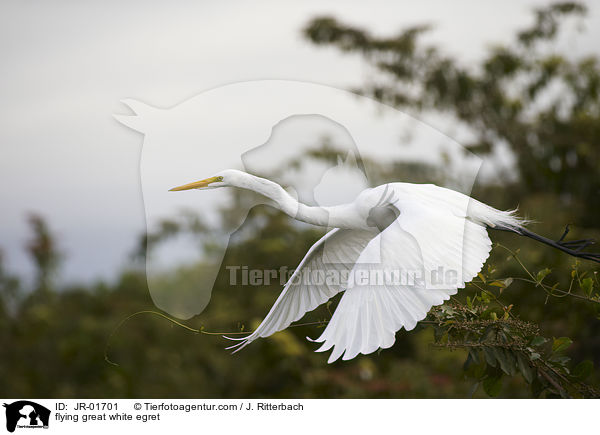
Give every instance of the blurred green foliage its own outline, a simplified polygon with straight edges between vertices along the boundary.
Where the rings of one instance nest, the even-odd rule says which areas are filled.
[[[358,54],[378,72],[363,88],[355,91],[414,114],[433,112],[448,116],[467,129],[472,137],[461,144],[470,150],[485,156],[507,145],[516,158],[515,177],[505,176],[514,183],[503,183],[504,195],[514,201],[519,199],[525,211],[530,211],[524,199],[542,195],[556,208],[570,208],[569,217],[580,226],[597,229],[600,210],[600,174],[598,170],[600,159],[600,70],[595,56],[573,59],[552,49],[559,32],[562,18],[585,15],[586,9],[582,4],[568,2],[550,5],[536,11],[533,26],[518,32],[513,45],[492,47],[479,65],[462,65],[460,61],[445,54],[437,47],[424,44],[419,39],[430,27],[414,26],[393,37],[377,37],[366,30],[343,24],[331,17],[316,18],[307,25],[304,31],[307,38],[315,44],[333,46],[344,52]],[[540,216],[532,207],[532,216]]]
[[[256,207],[232,240],[207,309],[182,327],[157,314],[137,312],[156,310],[150,299],[141,262],[149,238],[153,244],[182,232],[209,250],[214,231],[192,213],[164,223],[157,233],[144,235],[130,267],[114,282],[59,287],[54,279],[63,259],[48,225],[39,216],[31,217],[32,238],[26,247],[37,270],[32,284],[7,270],[0,255],[0,376],[4,397],[184,397],[226,398],[241,397],[369,398],[410,397],[589,397],[598,395],[600,355],[600,318],[597,267],[512,234],[491,233],[497,244],[482,274],[448,303],[436,309],[413,332],[400,331],[392,349],[328,365],[326,355],[313,353],[317,346],[304,338],[317,336],[340,297],[306,315],[302,324],[253,343],[241,352],[230,356],[219,333],[252,329],[261,321],[281,290],[280,284],[251,287],[229,284],[228,264],[260,269],[294,268],[324,230],[297,223],[270,207]],[[595,57],[574,60],[551,50],[563,19],[574,14],[585,15],[584,6],[564,2],[536,10],[534,25],[519,32],[512,46],[492,48],[480,65],[465,65],[418,39],[428,28],[418,25],[390,38],[376,37],[365,30],[345,25],[330,17],[313,19],[305,28],[305,36],[315,44],[331,45],[364,58],[380,74],[358,91],[415,114],[432,110],[454,118],[474,135],[467,148],[484,156],[506,145],[515,158],[514,172],[477,186],[473,196],[498,208],[513,208],[519,203],[521,212],[536,219],[535,232],[560,235],[565,224],[573,223],[574,238],[600,237],[600,184],[600,71]],[[418,174],[429,182],[439,182],[435,169],[394,162],[375,168],[375,162],[363,162],[378,174],[375,183],[403,179],[406,173]],[[235,221],[250,193],[234,191],[231,209],[222,211],[224,228]],[[309,157],[335,162],[334,148],[318,147]]]

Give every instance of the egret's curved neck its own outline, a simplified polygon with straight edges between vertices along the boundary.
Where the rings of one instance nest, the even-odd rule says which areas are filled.
[[[356,221],[352,204],[329,207],[314,207],[303,204],[299,202],[286,192],[280,185],[269,180],[245,173],[243,177],[232,184],[235,186],[253,191],[273,200],[278,208],[289,216],[295,219],[312,224],[320,226],[344,228],[354,228],[359,225]]]

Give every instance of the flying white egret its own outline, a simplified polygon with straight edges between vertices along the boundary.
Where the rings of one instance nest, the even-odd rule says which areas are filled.
[[[296,269],[266,317],[256,330],[232,347],[239,350],[260,337],[267,337],[285,328],[338,293],[345,292],[324,332],[315,341],[324,343],[317,351],[333,349],[328,362],[333,362],[343,355],[344,360],[352,359],[360,353],[369,354],[380,348],[390,348],[395,341],[395,333],[403,327],[408,331],[427,315],[432,306],[441,304],[476,276],[483,266],[491,249],[487,228],[510,231],[535,239],[578,257],[600,262],[600,255],[582,252],[592,241],[586,240],[563,242],[566,233],[556,242],[533,233],[523,227],[525,220],[518,217],[514,211],[500,211],[461,193],[430,184],[390,183],[363,191],[352,203],[329,207],[312,207],[298,202],[276,183],[244,172],[228,169],[210,178],[176,187],[170,190],[209,189],[229,186],[251,190],[272,199],[277,207],[292,218],[315,225],[333,228],[311,247]],[[334,271],[343,276],[354,276],[359,269],[368,272],[374,269],[388,271],[408,270],[420,271],[423,279],[380,283],[367,280],[347,280],[336,285],[326,280],[311,284],[300,278],[313,271]],[[434,283],[431,278],[438,271],[451,271],[450,277]]]

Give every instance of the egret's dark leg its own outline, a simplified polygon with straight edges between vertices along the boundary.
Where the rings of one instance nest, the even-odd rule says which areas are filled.
[[[567,225],[563,234],[559,239],[555,241],[537,234],[523,227],[488,227],[488,228],[497,230],[513,232],[522,236],[524,236],[545,244],[568,254],[575,257],[597,262],[600,263],[600,253],[593,253],[585,252],[582,250],[596,242],[592,239],[585,239],[570,241],[564,241],[565,236],[569,233],[569,226]]]

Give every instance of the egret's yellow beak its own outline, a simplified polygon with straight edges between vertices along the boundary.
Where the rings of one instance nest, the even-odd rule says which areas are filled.
[[[181,191],[185,190],[196,189],[206,187],[210,184],[214,182],[219,182],[223,180],[223,177],[217,176],[194,182],[180,186],[172,188],[168,191]]]

